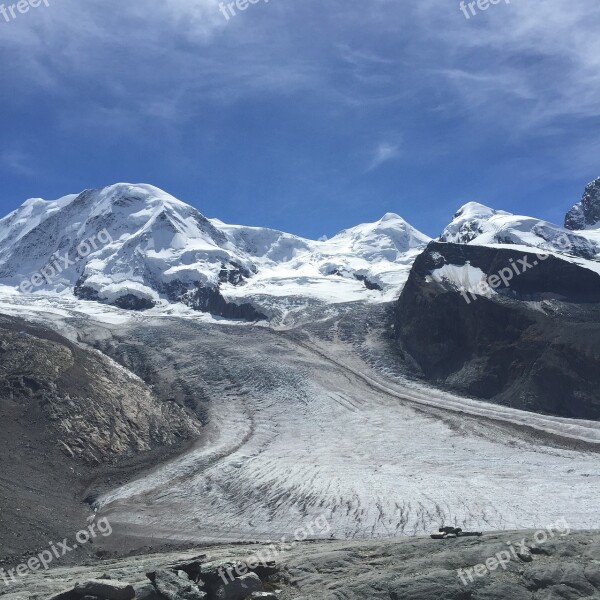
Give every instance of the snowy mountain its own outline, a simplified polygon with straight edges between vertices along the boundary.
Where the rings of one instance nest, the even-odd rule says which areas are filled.
[[[148,309],[157,305],[181,302],[199,310],[227,317],[255,319],[263,316],[257,297],[303,296],[318,300],[338,302],[357,300],[381,301],[397,296],[415,257],[430,240],[396,215],[388,214],[376,223],[363,225],[344,231],[328,241],[314,241],[266,228],[228,225],[216,219],[209,220],[194,208],[151,185],[118,184],[99,190],[89,190],[54,201],[33,199],[0,221],[0,281],[25,293],[56,292],[132,309]]]
[[[395,214],[388,213],[378,221],[347,229],[328,240],[312,240],[266,228],[227,224],[217,219],[208,219],[197,210],[152,185],[120,183],[100,190],[89,190],[52,201],[32,199],[0,221],[0,283],[27,294],[56,293],[124,308],[143,310],[183,305],[218,316],[285,323],[287,317],[305,311],[306,307],[361,301],[372,303],[391,302],[399,297],[415,260],[431,240]],[[489,247],[509,247],[526,251],[533,248],[597,265],[600,255],[600,230],[590,228],[600,209],[600,178],[587,186],[582,202],[569,212],[566,224],[586,226],[576,231],[531,217],[516,215],[472,202],[461,207],[439,238],[440,242]],[[581,212],[581,222],[573,217]]]
[[[476,202],[469,202],[459,209],[451,222],[440,235],[439,241],[462,244],[483,245],[516,245],[537,248],[547,252],[555,252],[587,259],[594,259],[600,257],[600,240],[587,232],[574,232],[543,220],[525,216],[515,215],[504,211],[494,210]]]
[[[328,241],[311,242],[304,240],[309,248],[286,261],[261,270],[243,286],[225,285],[221,288],[226,297],[238,301],[250,298],[273,318],[283,320],[286,314],[297,309],[296,297],[327,304],[362,300],[372,302],[390,301],[396,299],[408,277],[413,262],[430,240],[397,215],[387,213],[382,219],[374,223],[360,225],[343,231]]]
[[[248,275],[256,268],[250,259],[229,242],[226,236],[196,210],[152,186],[119,184],[100,190],[90,190],[51,202],[38,199],[28,201],[19,209],[0,221],[0,278],[25,292],[42,291],[74,292],[80,297],[135,308],[149,308],[162,297],[171,298],[199,286],[215,287],[221,277],[232,277],[232,273]]]

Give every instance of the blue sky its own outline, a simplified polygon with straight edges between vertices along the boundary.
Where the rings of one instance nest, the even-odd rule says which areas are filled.
[[[460,205],[473,199],[496,208],[561,222],[568,207],[580,198],[585,184],[600,173],[600,5],[583,0],[505,1],[466,20],[456,0],[279,0],[261,1],[227,21],[219,10],[219,0],[48,0],[51,6],[35,8],[8,23],[0,19],[0,212],[4,215],[30,197],[56,198],[66,194],[123,181],[155,184],[208,215],[228,222],[268,226],[315,238],[395,211],[426,234],[437,235]]]

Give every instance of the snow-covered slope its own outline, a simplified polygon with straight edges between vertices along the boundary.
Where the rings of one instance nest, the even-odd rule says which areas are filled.
[[[389,212],[378,222],[360,225],[342,232],[322,245],[317,254],[320,264],[319,269],[324,274],[336,272],[343,276],[348,273],[352,276],[358,275],[369,279],[374,284],[383,287],[396,285],[397,265],[409,262],[415,251],[419,252],[426,246],[430,239],[410,225],[398,215]]]
[[[236,307],[252,299],[253,307],[246,312],[251,318],[260,314],[259,297],[301,296],[319,301],[344,302],[357,300],[384,301],[397,296],[415,257],[429,239],[395,215],[389,214],[376,223],[363,225],[344,231],[329,241],[314,241],[266,228],[229,225],[215,219],[209,220],[194,208],[151,185],[118,184],[99,190],[90,190],[49,202],[39,199],[28,200],[24,205],[0,221],[0,283],[18,288],[25,293],[56,292],[130,308],[149,308],[159,304],[181,302],[225,316],[237,315],[240,311],[226,309],[232,301]]]
[[[415,258],[425,247],[431,239],[418,231],[397,215],[388,213],[380,221],[361,225],[343,231],[328,241],[307,242],[307,250],[276,264],[273,268],[260,270],[244,287],[224,286],[224,294],[230,298],[257,298],[261,304],[276,305],[281,309],[281,302],[286,302],[288,298],[302,296],[328,303],[353,301],[363,299],[373,301],[393,300],[397,297],[407,278]],[[296,240],[295,249],[299,248]]]
[[[19,286],[22,291],[48,290],[69,292],[76,289],[86,297],[114,303],[127,296],[133,296],[150,304],[177,291],[199,285],[216,286],[223,270],[249,273],[255,268],[251,260],[234,246],[221,231],[196,210],[162,191],[149,185],[118,184],[101,190],[90,190],[55,201],[31,200],[0,222],[0,277],[3,283]]]
[[[470,202],[460,208],[449,225],[445,228],[440,237],[439,241],[476,245],[515,245],[539,248],[547,252],[556,252],[590,260],[600,257],[600,246],[594,236],[581,232],[574,232],[543,220],[525,216],[516,215],[506,212],[492,209],[476,202]]]
[[[260,227],[252,227],[240,225],[229,225],[217,219],[211,219],[212,224],[225,234],[230,243],[249,256],[258,264],[264,267],[269,267],[292,260],[298,255],[313,251],[320,243],[276,230]]]

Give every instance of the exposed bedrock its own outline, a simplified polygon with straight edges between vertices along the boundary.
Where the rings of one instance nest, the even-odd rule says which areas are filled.
[[[199,569],[191,576],[189,570],[178,570],[179,565],[196,564],[197,549],[185,553],[153,554],[70,568],[55,568],[49,573],[37,573],[17,581],[12,590],[14,600],[30,597],[57,600],[81,600],[81,593],[91,593],[106,600],[137,597],[146,600],[166,600],[170,598],[207,598],[282,600],[367,600],[508,600],[595,599],[600,597],[600,543],[597,532],[573,532],[561,534],[540,530],[516,532],[491,533],[482,537],[435,540],[424,538],[366,541],[337,541],[300,544],[277,557],[277,567],[269,576],[250,574],[239,576],[227,566],[235,564],[249,564],[261,546],[223,546],[203,550],[211,555],[201,559]],[[209,579],[205,576],[220,565],[224,579]],[[251,591],[264,587],[267,591]]]
[[[82,503],[83,494],[90,480],[122,467],[125,461],[153,462],[170,453],[174,453],[202,434],[200,411],[151,387],[104,355],[73,342],[49,329],[0,315],[0,421],[2,425],[0,460],[3,466],[0,489],[0,552],[2,557],[35,550],[79,527],[89,513],[88,507]]]
[[[397,304],[395,320],[398,346],[414,360],[426,379],[459,391],[502,404],[537,412],[576,418],[600,419],[600,275],[575,263],[552,256],[542,261],[533,253],[526,255],[531,266],[513,278],[508,287],[502,286],[487,296],[463,294],[457,281],[446,281],[435,273],[448,273],[448,266],[480,269],[488,278],[525,257],[523,251],[432,242],[415,263],[406,286]]]
[[[219,287],[209,287],[198,284],[192,289],[182,282],[175,281],[165,285],[157,283],[157,289],[162,293],[172,302],[180,302],[198,311],[229,319],[242,320],[253,322],[267,319],[265,315],[260,312],[250,303],[244,303],[238,304],[227,301],[220,291]],[[157,303],[153,300],[130,293],[122,295],[115,299],[109,300],[102,298],[97,291],[81,282],[74,287],[74,293],[78,298],[106,303],[128,310],[143,311],[153,308]],[[229,277],[234,279],[239,276],[237,271],[224,271],[224,277]]]

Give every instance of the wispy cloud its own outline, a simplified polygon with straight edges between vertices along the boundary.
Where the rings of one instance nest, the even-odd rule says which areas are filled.
[[[474,107],[487,106],[487,114],[494,114],[495,124],[521,128],[526,135],[534,134],[534,129],[556,124],[563,119],[600,118],[600,39],[594,33],[600,26],[600,6],[592,3],[579,3],[566,0],[549,0],[542,9],[528,2],[515,2],[497,11],[479,15],[470,21],[450,18],[455,10],[440,10],[438,0],[421,0],[417,26],[437,29],[440,25],[438,40],[427,49],[424,45],[425,57],[435,58],[440,86],[449,85],[449,89],[464,102],[465,112]],[[484,116],[470,112],[473,118]]]
[[[373,171],[388,162],[397,158],[401,155],[400,145],[386,142],[382,142],[376,146],[369,164],[367,168],[367,172]]]
[[[40,156],[56,156],[57,164],[45,167],[48,174],[66,170],[65,179],[82,171],[72,158],[76,152],[87,159],[94,174],[103,160],[108,171],[122,167],[126,177],[133,161],[137,172],[146,173],[144,161],[164,169],[167,160],[181,170],[169,175],[174,182],[196,173],[203,187],[215,173],[239,171],[239,177],[216,177],[224,182],[244,180],[243,192],[220,183],[210,190],[221,197],[254,193],[245,180],[256,178],[254,187],[266,195],[305,199],[308,178],[321,199],[335,195],[345,177],[350,190],[357,190],[355,174],[377,171],[377,177],[363,178],[369,186],[381,185],[380,197],[389,197],[402,187],[401,177],[416,177],[445,191],[461,160],[477,163],[474,177],[489,178],[477,190],[511,179],[516,187],[527,178],[587,177],[598,159],[592,136],[600,124],[600,5],[569,0],[546,0],[542,6],[523,0],[500,5],[467,22],[457,2],[372,0],[367,6],[362,0],[271,0],[226,22],[219,9],[219,0],[146,0],[141,4],[112,0],[60,0],[44,11],[32,12],[3,27],[0,39],[0,76],[6,91],[0,98],[3,120],[0,148],[15,148],[15,140],[34,140],[39,148],[59,149],[62,154],[39,151]],[[27,158],[6,150],[0,164],[22,175],[28,167]],[[260,163],[244,169],[242,155],[261,157]],[[400,160],[414,168],[408,170],[381,168]],[[360,199],[372,197],[372,188],[361,191]],[[307,174],[297,180],[280,173]]]

